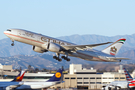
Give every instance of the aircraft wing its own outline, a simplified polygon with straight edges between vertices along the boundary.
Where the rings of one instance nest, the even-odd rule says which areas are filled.
[[[86,45],[65,45],[61,46],[63,47],[67,50],[78,50],[82,49],[91,48],[98,46],[108,44],[113,42],[107,42],[105,43],[94,44]]]
[[[22,83],[24,82],[19,82],[21,83],[16,84],[18,83],[11,83],[10,85],[10,83],[6,85],[6,84],[2,86],[0,86],[0,87],[5,88],[10,90],[11,89],[17,88],[18,87],[24,84]]]
[[[13,89],[18,87],[22,85],[19,84],[17,85],[11,85],[7,87],[9,87]]]
[[[131,60],[129,58],[119,57],[107,57],[107,58],[115,60]]]

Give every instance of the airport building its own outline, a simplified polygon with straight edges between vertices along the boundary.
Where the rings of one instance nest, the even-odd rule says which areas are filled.
[[[10,81],[14,79],[19,73],[20,72],[13,72],[12,65],[4,65],[0,64],[0,81]],[[51,78],[54,74],[50,74],[49,72],[39,72],[37,73],[25,73],[23,80],[24,81],[46,81]]]
[[[51,87],[49,88],[71,88],[88,89],[101,89],[103,85],[104,84],[108,84],[113,81],[122,81],[126,80],[125,76],[124,71],[122,68],[122,66],[120,66],[120,70],[119,68],[118,72],[110,72],[98,73],[96,69],[92,68],[90,69],[82,68],[82,65],[80,64],[70,64],[69,71],[69,73],[68,74],[64,74],[63,79],[64,83],[58,84]],[[38,73],[25,73],[23,81],[45,81],[52,77],[53,75],[54,74],[50,74],[47,72],[40,72]],[[0,72],[1,79],[0,80],[3,81],[10,81],[20,72],[10,72],[14,70],[12,70],[12,66],[4,65],[2,66],[1,64],[0,69],[1,69]],[[135,75],[134,71],[133,74],[130,75]]]
[[[120,66],[120,68],[118,72],[110,72],[98,73],[96,69],[91,68],[91,69],[82,68],[82,65],[80,64],[71,64],[69,68],[69,74],[65,74],[63,78],[63,79],[65,82],[61,84],[50,87],[53,88],[71,88],[86,89],[101,89],[103,85],[104,84],[108,84],[113,81],[122,81],[126,80],[125,76],[124,71],[122,68],[122,66]]]

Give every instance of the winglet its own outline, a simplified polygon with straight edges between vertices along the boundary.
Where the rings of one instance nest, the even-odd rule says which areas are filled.
[[[11,81],[16,81],[17,82],[22,81],[23,77],[24,77],[25,71],[21,70],[23,71],[19,71],[21,72],[14,78],[15,79]]]
[[[114,55],[116,55],[120,49],[122,45],[123,45],[126,40],[127,39],[121,38],[123,39],[120,39],[115,42],[103,50],[101,51],[107,54]]]
[[[51,82],[60,81],[63,75],[62,71],[63,73],[63,69],[59,69],[47,82]]]

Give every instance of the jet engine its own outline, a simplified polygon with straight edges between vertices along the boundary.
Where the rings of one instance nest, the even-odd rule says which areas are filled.
[[[41,48],[42,47],[33,46],[33,51],[41,53],[47,52],[48,50]]]
[[[2,90],[12,90],[14,88],[12,88],[8,86],[8,87],[3,88]]]
[[[59,45],[55,43],[48,43],[47,51],[48,50],[54,52],[59,52],[63,50],[63,49],[64,48]]]
[[[64,49],[64,48],[59,45],[55,43],[50,42],[50,43],[43,44],[42,47],[43,48],[49,51],[54,52],[59,52],[66,49]]]

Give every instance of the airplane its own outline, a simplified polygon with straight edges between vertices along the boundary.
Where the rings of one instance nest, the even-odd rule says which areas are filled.
[[[56,54],[56,56],[53,56],[53,58],[59,61],[62,61],[62,59],[69,61],[70,61],[70,58],[67,57],[70,56],[75,57],[90,61],[94,61],[109,62],[121,62],[121,60],[128,60],[128,58],[119,57],[115,57],[116,53],[117,54],[121,47],[124,43],[126,39],[123,38],[118,40],[103,50],[101,51],[99,51],[92,48],[94,47],[111,43],[113,42],[100,43],[98,44],[82,45],[78,45],[61,40],[47,36],[40,34],[36,33],[21,29],[6,29],[8,30],[4,31],[4,34],[11,39],[12,43],[11,45],[14,46],[14,41],[17,41],[28,44],[33,46],[33,49],[35,52],[42,53],[49,51],[57,53]],[[60,54],[61,54],[65,55],[63,57],[62,55],[60,59]]]
[[[6,81],[0,82],[0,90],[10,90],[15,88],[23,84],[23,82],[21,82],[24,76],[25,72],[25,71],[22,70],[12,81],[7,81],[9,82]]]
[[[113,90],[111,89],[115,88],[115,90],[120,89],[118,90],[123,89],[129,88],[127,89],[134,90],[135,88],[135,84],[131,82],[133,82],[134,81],[132,77],[129,73],[125,68],[123,68],[125,73],[126,79],[126,81],[114,81],[109,84],[103,88],[105,89],[103,90]]]
[[[129,73],[125,68],[123,68],[126,76],[126,80],[128,81],[128,87],[134,90],[135,88],[135,81]]]
[[[15,89],[24,89],[22,90],[27,89],[29,90],[30,89],[38,89],[47,88],[53,85],[58,84],[64,82],[62,81],[63,77],[63,72],[62,74],[63,70],[64,69],[59,69],[48,81],[36,82],[23,82],[23,84]]]

